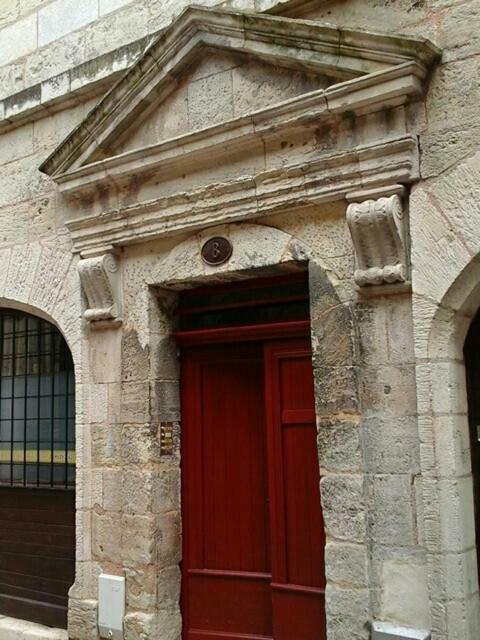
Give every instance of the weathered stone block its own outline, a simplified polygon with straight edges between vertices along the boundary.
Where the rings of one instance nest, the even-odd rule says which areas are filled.
[[[162,465],[154,475],[152,483],[152,509],[154,513],[161,513],[173,510],[178,510],[180,507],[180,473],[178,468],[174,467],[168,467]]]
[[[424,629],[430,629],[429,601],[428,596],[427,576],[425,566],[412,563],[407,564],[386,560],[383,565],[382,585],[383,589],[383,603],[381,615],[381,619],[394,620],[398,623]]]
[[[28,156],[33,154],[33,124],[27,124],[19,129],[15,129],[2,135],[2,144],[0,148],[0,166],[17,159]]]
[[[8,273],[11,254],[11,248],[5,248],[0,250],[0,295],[3,296],[5,287],[6,286]]]
[[[474,513],[472,506],[474,502],[472,481],[471,476],[466,477],[443,479],[438,481],[438,487],[440,526],[440,539],[441,547],[444,552],[461,552],[473,548],[475,544],[475,536]]]
[[[330,6],[307,6],[305,11],[299,10],[303,17],[305,13],[309,18],[331,23],[341,27],[359,28],[368,30],[372,24],[382,24],[384,32],[397,32],[404,33],[411,32],[412,26],[420,22],[424,25],[428,7],[426,0],[419,0],[413,4],[411,0],[395,0],[394,4],[386,3],[379,4],[373,3],[365,4],[364,0],[350,0],[345,7],[343,3]]]
[[[462,638],[477,638],[480,627],[479,624],[478,601],[478,594],[475,595],[461,600],[449,600],[446,604],[448,617],[454,627],[455,631],[453,636],[455,640]]]
[[[280,68],[272,69],[272,65],[263,64],[255,60],[251,60],[246,63],[237,65],[231,72],[232,80],[232,89],[234,116],[238,117],[304,93],[325,87],[332,83],[332,79],[320,78],[314,74],[302,73]]]
[[[145,515],[152,511],[153,494],[153,483],[157,472],[150,470],[135,470],[124,470],[121,483],[122,507],[123,512],[134,515]]]
[[[95,20],[98,16],[98,0],[85,0],[80,4],[72,0],[57,0],[40,9],[38,13],[38,42],[39,46],[43,46],[69,33],[78,29]]]
[[[476,153],[454,168],[448,175],[448,179],[443,176],[429,183],[427,192],[431,201],[435,203],[437,210],[441,210],[449,222],[452,231],[473,254],[477,254],[480,247],[480,232],[479,228],[480,214],[480,188],[479,184],[480,168],[480,154]],[[476,263],[470,265],[472,279],[479,280],[474,276],[479,267]],[[463,290],[459,296],[459,304],[464,305],[466,297]],[[455,308],[459,306],[452,300],[449,304]],[[458,277],[460,270],[455,272],[454,277]]]
[[[461,553],[446,553],[441,559],[442,570],[445,577],[444,583],[446,588],[444,596],[447,599],[453,599],[457,597],[459,593],[464,593],[470,596],[478,592],[477,550],[473,548]]]
[[[317,412],[320,416],[325,413],[340,412],[357,412],[358,408],[356,370],[352,367],[323,367],[319,366],[314,368],[315,398]]]
[[[416,541],[416,529],[414,517],[414,507],[411,479],[410,475],[388,475],[384,476],[375,476],[369,480],[369,490],[371,506],[369,512],[369,531],[373,540],[378,544],[383,544],[393,546],[413,546]]]
[[[41,235],[50,237],[45,241],[38,265],[30,297],[30,304],[44,310],[52,317],[60,321],[59,313],[61,305],[68,303],[70,311],[69,317],[76,322],[69,326],[62,326],[71,349],[80,336],[80,320],[81,316],[80,295],[75,275],[75,287],[71,287],[72,281],[73,261],[67,244],[52,238],[52,231],[55,225],[54,217],[55,201],[49,198],[43,198],[33,201],[27,211],[28,217],[27,228],[32,237]]]
[[[41,47],[28,56],[25,62],[24,73],[24,82],[27,87],[37,84],[41,91],[42,83],[47,80],[62,73],[69,73],[70,69],[82,63],[85,59],[85,34],[83,30],[78,30],[67,34],[58,40],[49,43],[48,47]]]
[[[177,342],[174,337],[170,335],[151,334],[151,348],[152,352],[151,373],[152,378],[164,380],[178,380],[180,372],[180,361]]]
[[[126,584],[126,605],[127,609],[154,610],[157,604],[157,571],[154,565],[130,567],[125,568]]]
[[[152,401],[152,418],[159,421],[178,421],[180,418],[180,408],[179,385],[178,381],[166,380],[158,380],[153,382]]]
[[[126,614],[125,621],[125,640],[149,640],[152,638],[160,638],[167,640],[178,640],[181,634],[181,619],[178,610],[170,611],[171,610],[154,613],[134,612]]]
[[[447,413],[464,413],[467,405],[467,398],[465,368],[463,363],[456,361],[448,361],[446,362],[433,362],[430,364],[431,374],[431,383],[434,391],[432,405],[433,412],[437,414]]]
[[[366,546],[362,545],[336,542],[328,542],[325,548],[325,555],[326,577],[329,582],[336,583],[344,587],[362,588],[366,588],[368,584],[367,567],[368,569],[368,559]]]
[[[417,294],[421,294],[438,302],[443,299],[450,285],[464,266],[470,262],[471,256],[463,241],[454,232],[449,222],[439,212],[436,201],[423,188],[416,188],[410,197],[411,231],[414,238],[412,249],[412,280],[414,288]],[[428,253],[432,254],[428,261],[421,258]],[[428,250],[434,245],[438,249],[433,253]]]
[[[20,13],[20,9],[18,5],[18,0],[4,0],[0,14],[0,28],[7,24],[19,17]]]
[[[358,422],[354,422],[352,417],[352,421],[330,418],[320,418],[318,422],[318,434],[317,439],[318,443],[320,467],[322,471],[324,470],[335,473],[350,472],[359,472],[362,467],[362,461],[360,447],[360,429]]]
[[[152,424],[146,424],[142,425],[125,425],[122,430],[121,458],[125,464],[142,465],[159,461],[160,457],[160,445],[158,431],[158,425]]]
[[[466,414],[456,414],[452,415],[443,415],[435,416],[432,420],[435,451],[435,464],[433,468],[433,472],[441,476],[464,476],[469,474],[472,468],[468,417]]]
[[[91,544],[92,533],[91,518],[91,511],[76,511],[76,551],[75,558],[77,562],[83,562],[91,560],[92,555]]]
[[[36,15],[32,14],[24,18],[11,24],[0,30],[0,49],[2,52],[2,64],[6,64],[31,52],[37,47],[37,32]]]
[[[64,97],[71,89],[70,76],[69,72],[63,72],[46,80],[41,83],[41,100],[42,104],[49,103],[57,100],[61,101]]]
[[[154,26],[148,24],[148,8],[145,3],[141,3],[135,2],[110,15],[105,16],[104,18],[88,25],[83,31],[85,39],[85,47],[84,60],[89,60],[117,48],[121,44],[130,43],[135,40],[141,38],[155,30]]]
[[[371,416],[364,420],[362,430],[365,453],[365,462],[369,473],[405,473],[418,474],[420,469],[417,416],[397,417]]]
[[[335,585],[327,585],[326,594],[326,605],[328,620],[328,636],[334,640],[366,640],[370,637],[368,600],[368,589],[355,589],[341,588]]]
[[[312,341],[314,352],[314,362],[323,367],[337,367],[348,366],[353,363],[353,326],[350,308],[346,305],[338,305],[334,309],[324,312],[316,319],[312,319],[311,325],[312,337]]]
[[[34,283],[36,270],[40,257],[42,249],[38,243],[30,243],[32,244],[20,245],[13,248],[10,257],[8,274],[8,278],[5,284],[4,295],[6,297],[19,302],[28,303]]]
[[[51,115],[50,117],[37,120],[33,123],[33,139],[35,151],[45,154],[52,150],[55,145],[61,142],[76,125],[80,122],[84,112],[84,105],[76,105]]]
[[[129,382],[137,382],[149,380],[150,375],[150,355],[148,347],[142,347],[139,342],[137,333],[134,329],[126,327],[122,333],[121,357],[122,359],[122,380]]]
[[[358,302],[354,308],[354,312],[359,343],[357,356],[362,363],[369,364],[404,364],[414,362],[413,343],[413,326],[412,311],[409,296],[395,296],[394,300],[387,297]]]
[[[478,149],[478,142],[480,139],[480,127],[475,124],[458,124],[458,125],[441,131],[425,132],[421,139],[422,143],[421,171],[424,178],[428,179],[442,174],[461,162],[466,156],[473,155]]]
[[[152,564],[156,559],[156,541],[158,534],[156,530],[154,517],[137,515],[123,514],[121,517],[121,552],[123,560],[126,566],[135,567],[139,565],[145,565]],[[117,555],[119,550],[117,547]]]
[[[121,561],[121,551],[122,521],[120,514],[111,512],[97,513],[95,510],[92,514],[92,551],[94,558],[98,560],[111,562],[118,565]]]
[[[97,600],[80,600],[71,598],[69,602],[68,619],[68,634],[70,640],[96,640],[99,638],[97,626]]]
[[[188,85],[188,109],[189,125],[191,130],[198,130],[217,123],[231,119],[234,115],[233,104],[233,99],[232,76],[230,71],[225,71],[208,77],[202,78]]]
[[[101,504],[104,509],[110,512],[120,512],[123,506],[122,493],[124,488],[122,471],[119,469],[106,469],[102,471],[102,495],[103,499]]]
[[[93,383],[88,385],[89,417],[92,423],[103,423],[107,422],[108,418],[109,403],[108,402],[108,384],[97,384]]]
[[[321,495],[325,528],[327,535],[342,540],[353,542],[363,542],[365,538],[365,511],[363,491],[363,480],[362,476],[346,475],[332,475],[324,476],[321,481]]]
[[[92,382],[97,383],[111,383],[120,381],[121,369],[121,332],[117,331],[104,331],[98,332],[92,331],[89,336],[90,373]]]
[[[170,567],[167,567],[157,572],[157,584],[158,606],[161,608],[172,608],[177,606],[180,600],[181,574],[178,564]]]
[[[139,149],[155,142],[160,142],[184,134],[189,130],[188,113],[187,85],[183,84],[176,89],[172,95],[168,96],[162,104],[148,117],[140,125],[132,134],[130,138],[121,146],[115,150],[118,152],[134,149]]]
[[[362,408],[367,412],[377,412],[383,415],[387,419],[393,416],[414,416],[417,412],[417,402],[415,382],[415,369],[413,364],[395,365],[363,366],[358,368],[358,375]]]
[[[111,465],[119,465],[122,458],[122,429],[120,425],[109,425],[95,424],[91,430],[92,459],[94,464],[98,466]]]
[[[444,50],[443,57],[444,61],[456,60],[480,54],[480,39],[477,33],[472,28],[472,23],[478,18],[478,4],[477,0],[472,0],[462,3],[452,3],[450,9],[446,12],[441,31],[439,34],[438,45]]]
[[[156,532],[157,548],[157,566],[161,569],[177,564],[181,559],[181,530],[180,513],[173,511],[156,517],[157,528]]]
[[[120,401],[120,418],[123,423],[135,423],[139,424],[147,422],[150,418],[150,387],[148,382],[122,382],[121,386]]]
[[[69,593],[69,597],[76,600],[91,599],[96,599],[98,595],[98,578],[103,570],[100,562],[96,561],[88,561],[84,562],[75,562],[75,582],[70,588]]]

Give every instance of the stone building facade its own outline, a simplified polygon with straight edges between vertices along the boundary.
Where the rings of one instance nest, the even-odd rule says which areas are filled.
[[[419,638],[438,640],[476,640],[480,634],[480,610],[467,394],[463,348],[469,327],[480,306],[480,4],[479,0],[198,0],[194,5],[186,0],[2,0],[0,10],[0,305],[47,320],[62,332],[74,360],[76,404],[76,528],[75,579],[68,598],[68,639],[98,639],[98,576],[103,573],[126,577],[124,637],[130,640],[177,640],[181,637],[181,417],[179,353],[174,336],[178,296],[190,288],[307,270],[308,274],[321,499],[325,532],[326,620],[328,640]],[[231,258],[219,266],[205,264],[200,253],[205,242],[214,237],[227,238],[234,249]],[[3,617],[4,637],[67,637],[66,632],[55,632]]]

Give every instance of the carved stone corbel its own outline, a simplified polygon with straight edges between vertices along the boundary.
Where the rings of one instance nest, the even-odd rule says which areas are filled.
[[[405,283],[408,278],[407,231],[406,227],[405,212],[402,199],[403,188],[398,186],[389,190],[378,190],[363,194],[363,199],[361,193],[351,194],[348,200],[355,200],[347,207],[347,221],[354,245],[356,261],[356,268],[354,276],[356,284],[360,287],[375,286],[388,284]],[[377,197],[382,193],[388,194]]]
[[[101,324],[116,325],[121,322],[120,277],[118,261],[113,253],[107,252],[103,254],[81,259],[78,265],[78,269],[81,282],[87,301],[87,308],[84,313],[84,318],[93,324]]]

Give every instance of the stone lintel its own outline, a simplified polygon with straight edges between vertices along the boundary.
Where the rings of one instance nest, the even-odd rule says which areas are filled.
[[[417,178],[418,150],[416,139],[406,136],[355,149],[327,155],[303,165],[293,164],[227,183],[210,184],[200,189],[158,198],[109,211],[76,219],[66,223],[71,233],[75,252],[99,253],[106,246],[122,246],[186,232],[217,224],[245,221],[299,207],[316,206],[326,202],[344,200],[346,195],[370,184],[377,186],[380,181],[394,185],[400,180],[407,183]]]

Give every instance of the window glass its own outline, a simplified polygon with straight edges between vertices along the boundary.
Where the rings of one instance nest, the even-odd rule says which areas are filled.
[[[73,364],[68,346],[59,331],[50,323],[21,312],[4,309],[0,311],[0,484],[17,486],[62,487],[73,487],[75,483],[75,466],[74,383]]]
[[[179,299],[178,320],[180,331],[198,330],[281,322],[309,319],[309,295],[307,274],[303,272],[276,278],[240,282],[236,284],[208,286],[182,292]]]

